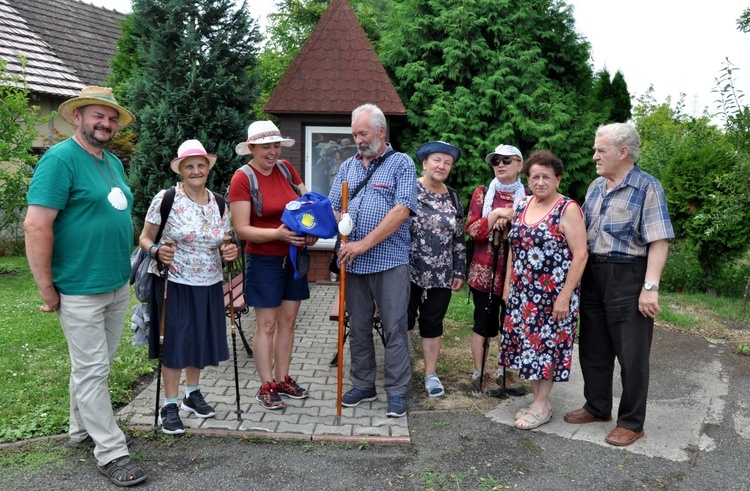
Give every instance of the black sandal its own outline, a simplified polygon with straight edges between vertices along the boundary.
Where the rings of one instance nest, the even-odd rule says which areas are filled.
[[[132,486],[143,482],[147,477],[144,471],[134,464],[128,455],[113,460],[103,466],[99,465],[97,467],[100,473],[108,477],[111,482],[117,486],[126,487]]]

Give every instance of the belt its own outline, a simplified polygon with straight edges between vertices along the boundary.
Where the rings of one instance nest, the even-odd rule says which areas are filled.
[[[635,256],[614,256],[600,255],[590,254],[588,260],[592,263],[601,263],[624,264],[633,263],[637,261],[639,258]]]

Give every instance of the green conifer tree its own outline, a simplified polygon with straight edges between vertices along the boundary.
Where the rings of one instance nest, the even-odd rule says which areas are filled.
[[[178,178],[168,167],[182,141],[199,138],[209,153],[217,154],[218,160],[210,175],[208,187],[217,192],[224,191],[234,171],[243,162],[234,152],[234,145],[245,138],[249,120],[247,112],[257,96],[253,81],[249,75],[255,64],[260,37],[255,24],[249,17],[245,4],[237,8],[232,0],[135,0],[133,4],[132,31],[137,47],[133,73],[126,85],[126,105],[139,117],[135,129],[139,134],[138,147],[131,163],[129,181],[135,198],[134,217],[137,223],[141,222],[153,197],[158,191],[174,184]]]
[[[441,138],[459,145],[465,152],[461,164],[450,175],[465,195],[476,185],[487,182],[491,174],[482,158],[500,143],[515,144],[526,154],[536,148],[550,149],[560,156],[567,168],[562,190],[578,199],[582,198],[588,185],[594,176],[590,150],[596,125],[602,121],[590,106],[594,75],[589,64],[590,46],[576,30],[571,7],[558,0],[470,0],[445,1],[439,0],[405,0],[394,4],[391,23],[383,33],[379,53],[408,111],[408,125],[396,132],[402,150],[412,152],[424,141]]]
[[[630,95],[628,91],[627,84],[623,74],[618,70],[613,77],[611,85],[611,98],[612,104],[609,119],[614,122],[626,122],[630,120],[632,115],[632,104]]]

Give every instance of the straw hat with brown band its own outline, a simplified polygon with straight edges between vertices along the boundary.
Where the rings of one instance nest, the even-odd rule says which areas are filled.
[[[133,113],[118,104],[113,94],[112,89],[108,87],[92,86],[86,86],[81,91],[78,97],[62,102],[57,113],[66,121],[74,125],[72,114],[73,109],[89,105],[101,105],[110,107],[118,111],[119,115],[119,119],[118,124],[119,128],[124,128],[136,119]]]

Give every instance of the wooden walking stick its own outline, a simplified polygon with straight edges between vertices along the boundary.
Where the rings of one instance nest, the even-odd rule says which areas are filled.
[[[346,265],[342,263],[340,266],[339,281],[339,302],[338,325],[338,337],[337,356],[338,360],[337,371],[337,392],[336,415],[336,425],[340,424],[342,411],[343,368],[343,353],[345,329],[345,293]],[[341,199],[341,214],[347,213],[348,209],[348,181],[342,182]],[[341,235],[341,245],[345,244],[347,239],[347,235]]]
[[[155,411],[155,416],[153,428],[153,432],[158,432],[159,426],[159,407],[161,386],[160,388],[163,354],[163,347],[165,332],[165,328],[167,301],[169,266],[164,266],[164,284],[163,299],[160,310],[159,350],[158,364],[157,369],[157,379]],[[172,248],[175,242],[171,240],[165,240],[164,245],[170,248]]]
[[[228,290],[230,317],[232,344],[233,350],[235,383],[236,405],[235,413],[237,416],[237,420],[240,421],[243,411],[240,404],[240,396],[238,376],[237,347],[236,349],[236,323],[234,305],[232,267],[232,263],[227,263],[228,277]],[[232,236],[228,234],[224,236],[223,241],[225,247],[231,243]]]

